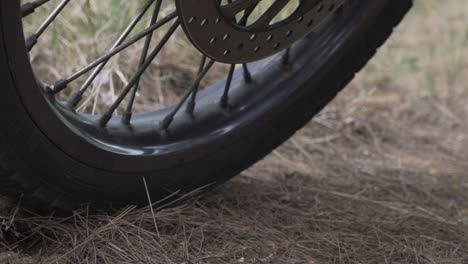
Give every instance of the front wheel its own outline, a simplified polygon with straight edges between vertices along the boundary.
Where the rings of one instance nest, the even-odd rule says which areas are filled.
[[[122,1],[122,7],[111,6],[116,1],[102,1],[73,4],[68,0],[58,2],[44,0],[28,2],[15,0],[0,2],[0,76],[3,102],[0,106],[0,159],[2,186],[5,192],[15,195],[24,194],[23,202],[41,207],[69,211],[83,204],[89,204],[96,208],[116,208],[128,204],[145,204],[149,193],[154,202],[167,196],[221,183],[242,171],[269,153],[303,126],[344,88],[390,35],[412,4],[411,0],[316,1],[314,7],[299,1],[295,7],[282,6],[286,15],[278,19],[281,10],[273,3],[263,14],[258,1],[217,1],[217,8],[207,9],[203,17],[192,14],[183,1],[147,0],[132,6],[133,1]],[[128,20],[121,18],[125,25],[110,25],[100,16],[119,9],[134,10],[135,15]],[[109,28],[120,32],[112,43],[102,36]],[[41,24],[34,16],[41,12],[48,12]],[[89,46],[89,31],[99,44]],[[78,51],[76,57],[65,56],[67,49]],[[228,22],[231,27],[202,28]],[[97,52],[105,44],[111,47]],[[191,80],[181,84],[192,73]],[[195,66],[189,63],[199,58]],[[188,52],[189,46],[197,48]]]

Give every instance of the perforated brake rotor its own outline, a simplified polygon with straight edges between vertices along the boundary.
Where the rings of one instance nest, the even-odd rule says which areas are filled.
[[[222,6],[219,0],[176,0],[177,11],[185,32],[195,47],[208,57],[220,62],[235,64],[256,61],[270,56],[288,47],[293,43],[307,34],[341,6],[345,0],[269,0],[273,3],[251,24],[246,24],[256,7],[264,0],[235,0]],[[291,1],[298,1],[298,7],[286,19],[273,23],[273,21],[285,6]]]

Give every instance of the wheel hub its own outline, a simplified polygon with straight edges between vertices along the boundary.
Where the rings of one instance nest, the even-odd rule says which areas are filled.
[[[268,57],[288,47],[293,43],[307,34],[341,6],[345,0],[270,0],[272,3],[263,13],[255,15],[254,12],[261,2],[266,0],[235,0],[223,5],[217,0],[176,0],[177,11],[184,30],[191,42],[205,55],[217,61],[234,64],[251,62]],[[290,15],[284,19],[276,21],[278,16],[290,3],[297,1],[297,5]]]

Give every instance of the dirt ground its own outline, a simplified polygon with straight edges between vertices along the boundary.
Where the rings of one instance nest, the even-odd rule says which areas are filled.
[[[262,161],[223,186],[202,195],[189,195],[172,208],[156,208],[154,216],[149,208],[138,209],[130,207],[114,215],[90,215],[84,210],[67,218],[30,216],[6,200],[0,211],[0,263],[175,263],[179,264],[218,263],[435,263],[468,263],[468,89],[466,85],[468,73],[468,22],[468,5],[462,1],[448,0],[443,8],[433,1],[418,2],[413,13],[397,31],[396,35],[379,53],[375,59],[332,104],[290,140]]]

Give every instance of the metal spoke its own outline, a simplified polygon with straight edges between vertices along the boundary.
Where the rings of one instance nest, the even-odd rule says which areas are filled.
[[[244,26],[246,26],[249,18],[252,14],[256,8],[259,4],[259,2],[248,7],[245,11],[239,22],[239,25]],[[243,73],[244,79],[246,83],[250,83],[252,82],[252,78],[246,63],[243,63],[242,65],[243,69]]]
[[[81,87],[71,98],[68,104],[72,109],[76,107],[81,100],[83,95],[89,88],[98,75],[99,75],[108,62],[109,62],[110,58],[103,62],[94,70],[90,76],[84,83]],[[130,23],[111,48],[112,51],[114,49],[123,43],[141,20],[151,6],[155,0],[148,0],[146,3]]]
[[[321,36],[326,47],[327,34],[318,36],[318,41],[311,39],[295,44],[299,40],[307,36],[338,1],[347,0],[299,0],[299,8],[287,5],[292,0],[275,0],[264,9],[264,0],[151,0],[129,1],[128,5],[115,7],[111,0],[104,0],[81,11],[75,8],[87,1],[55,0],[17,0],[21,7],[26,31],[33,34],[26,41],[28,51],[35,49],[30,55],[30,65],[38,64],[29,78],[36,81],[38,85],[31,88],[42,89],[45,105],[34,106],[32,110],[59,111],[61,121],[85,140],[93,140],[118,150],[133,149],[141,152],[134,155],[145,155],[145,149],[154,146],[176,145],[184,141],[203,136],[209,141],[209,136],[232,131],[237,132],[246,123],[255,123],[257,112],[270,109],[283,98],[275,98],[275,87],[269,84],[281,79],[293,79],[293,70],[301,69],[302,61],[296,61],[301,51],[296,49],[299,44],[320,46]],[[302,15],[301,5],[308,7],[312,2],[323,3],[323,15],[319,15],[316,9]],[[44,16],[32,29],[30,23],[37,21],[34,12],[43,14],[45,10],[49,14],[43,23]],[[339,19],[337,24],[323,25],[333,29],[332,35],[342,30]],[[175,3],[176,11],[164,10],[167,2]],[[53,65],[48,69],[44,68],[44,60],[49,60]],[[303,58],[313,56],[313,51],[309,51]],[[284,91],[297,88],[294,83]],[[341,42],[332,43],[340,48]],[[19,39],[23,45],[25,35]],[[63,68],[65,62],[71,69]]]
[[[195,107],[197,94],[199,89],[200,83],[200,82],[196,83],[195,82],[195,87],[193,91],[190,99],[188,103],[186,108],[186,112],[190,114],[193,114]],[[204,55],[203,54],[200,62],[198,71],[197,75],[201,74],[204,69],[206,63],[207,57]]]
[[[282,57],[282,64],[284,65],[288,65],[290,63],[290,59],[291,47],[288,47],[285,51]]]
[[[131,123],[137,94],[140,87],[142,76],[167,43],[181,23],[177,18],[158,44],[150,51],[153,37],[155,30],[159,29],[177,17],[177,12],[173,12],[163,18],[159,18],[163,0],[145,0],[144,4],[109,50],[98,58],[69,76],[56,82],[45,89],[48,94],[54,95],[66,89],[70,83],[85,75],[90,74],[77,91],[73,93],[67,104],[73,111],[112,58],[145,37],[145,42],[141,51],[137,70],[112,104],[98,120],[98,126],[106,127],[114,114],[127,97],[128,101],[122,114],[121,123],[127,125]],[[210,58],[206,54],[202,54],[196,77],[186,93],[168,115],[161,121],[161,128],[168,129],[172,123],[176,114],[184,107],[186,113],[193,115],[197,102],[197,98],[200,88],[201,82],[216,61]],[[224,7],[222,11],[231,14],[236,23],[241,26],[246,26],[251,17],[262,0],[246,0],[236,1],[228,0],[228,5]],[[223,93],[219,99],[219,103],[222,108],[229,107],[229,97],[236,65],[242,65],[242,75],[245,83],[250,84],[254,81],[247,63],[241,63],[230,62]],[[32,49],[40,37],[63,10],[71,0],[61,0],[60,3],[37,30],[27,41],[28,50]],[[270,24],[272,20],[285,6],[290,0],[278,0],[255,22],[261,26]],[[31,0],[22,6],[22,15],[26,16],[34,12],[38,8],[52,0]],[[136,35],[129,37],[153,5],[154,9],[148,26]],[[289,64],[291,50],[287,49],[282,58],[283,64]],[[234,15],[243,12],[242,16],[238,20]],[[222,0],[214,0],[219,2]]]
[[[252,80],[252,76],[248,68],[247,64],[243,63],[245,64],[242,64],[243,69],[243,73],[244,81],[247,83],[252,83],[253,79]]]
[[[143,65],[140,66],[137,72],[112,105],[108,111],[106,111],[104,115],[100,118],[99,123],[100,127],[105,127],[111,119],[113,114],[124,99],[128,94],[134,85],[136,84],[143,74],[153,61],[179,26],[180,22],[176,20],[169,30],[163,37],[156,47],[148,57]]]
[[[113,57],[117,54],[124,50],[138,41],[166,24],[173,19],[177,17],[176,11],[172,13],[160,20],[152,26],[144,30],[120,45],[113,49],[109,51],[104,55],[70,76],[64,79],[57,81],[54,85],[52,91],[51,89],[49,93],[56,94],[62,91],[67,87],[69,83],[77,79],[88,72],[107,60]]]
[[[139,88],[140,82],[140,77],[132,89],[130,97],[130,100],[124,113],[122,117],[122,123],[128,125],[130,122],[132,116],[133,108],[134,103],[137,92]],[[153,35],[152,33],[151,33],[146,36],[145,42],[140,59],[139,66],[140,67],[144,64],[147,57]],[[158,0],[154,9],[150,23],[150,26],[155,24],[157,21],[160,11],[162,3],[162,0]]]
[[[229,100],[229,92],[231,87],[232,81],[233,76],[236,65],[235,64],[231,64],[226,81],[224,92],[220,100],[220,103],[221,107],[225,108],[228,106]]]
[[[21,6],[22,16],[23,17],[25,17],[35,12],[36,9],[47,3],[51,1],[52,0],[37,0],[35,1],[26,3]]]
[[[71,0],[63,0],[56,8],[36,31],[36,32],[27,38],[26,42],[26,46],[28,51],[31,51],[33,47],[37,44],[39,38],[62,11],[67,5],[70,1]]]
[[[174,109],[165,117],[161,124],[161,128],[165,130],[167,130],[172,123],[174,119],[174,117],[178,112],[182,106],[187,100],[188,98],[193,92],[201,81],[206,75],[213,65],[215,61],[210,59],[203,70],[197,77],[187,92],[181,99]]]

